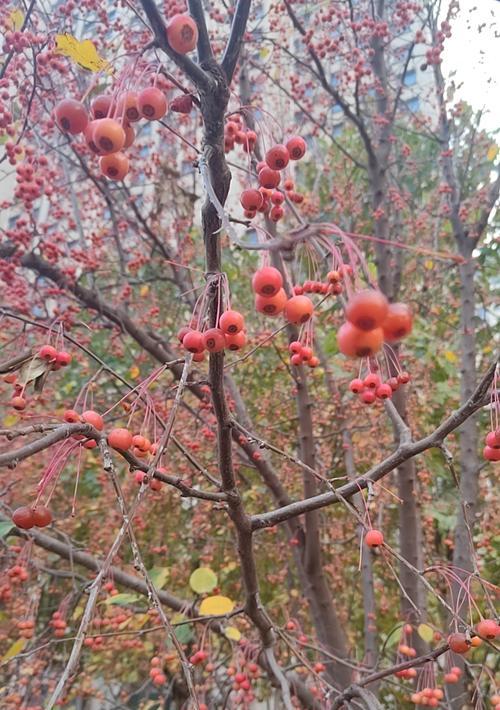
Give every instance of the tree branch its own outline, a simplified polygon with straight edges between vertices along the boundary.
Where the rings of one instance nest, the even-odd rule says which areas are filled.
[[[227,79],[229,85],[233,77],[240,52],[251,6],[251,0],[238,0],[231,28],[230,35],[224,53],[221,65]]]

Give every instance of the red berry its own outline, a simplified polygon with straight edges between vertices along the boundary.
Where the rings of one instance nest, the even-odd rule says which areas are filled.
[[[453,633],[449,635],[447,640],[451,650],[458,654],[462,654],[467,652],[470,648],[470,644],[465,634],[461,633]]]
[[[265,297],[275,296],[283,285],[283,279],[279,270],[271,266],[267,266],[256,271],[252,279],[252,287],[255,293]]]
[[[366,331],[370,331],[382,325],[388,313],[388,302],[385,296],[379,291],[372,289],[366,289],[355,294],[351,297],[346,307],[346,319],[355,326],[360,329]]]
[[[115,428],[110,431],[107,437],[108,444],[113,448],[118,450],[125,451],[129,449],[132,445],[133,437],[131,433],[128,429],[124,428]]]
[[[81,416],[74,410],[66,410],[64,413],[63,417],[66,422],[71,423],[77,423],[81,422]]]
[[[291,323],[297,324],[306,322],[312,315],[314,310],[314,306],[311,300],[307,296],[302,295],[298,296],[294,296],[288,300],[285,306],[284,311],[285,318]]]
[[[94,428],[100,431],[104,428],[104,421],[102,417],[98,413],[93,410],[87,410],[82,413],[81,418],[84,422],[91,424]]]
[[[35,522],[34,517],[32,509],[26,506],[23,506],[16,509],[13,514],[12,519],[13,523],[18,527],[24,529],[30,529],[35,526]]]
[[[267,151],[265,158],[267,165],[273,170],[281,170],[285,168],[288,164],[290,157],[286,146],[277,143],[274,147]]]
[[[495,462],[500,461],[500,447],[494,447],[486,446],[483,450],[483,455],[484,459],[490,461]]]
[[[382,383],[377,387],[376,392],[376,396],[380,399],[387,399],[392,397],[393,390],[392,389],[390,385],[385,383]]]
[[[64,367],[70,364],[72,360],[72,355],[69,353],[65,351],[60,351],[57,353],[56,360],[57,364],[63,367]]]
[[[294,136],[288,140],[286,144],[286,148],[289,154],[290,160],[298,160],[302,158],[305,154],[306,150],[306,142],[302,137],[298,136]]]
[[[264,198],[262,194],[259,190],[251,188],[243,191],[240,196],[240,202],[244,209],[248,211],[254,212],[261,207],[264,201]]]
[[[109,179],[117,181],[124,179],[128,173],[129,169],[129,161],[126,155],[120,151],[119,151],[106,155],[102,156],[99,161],[99,167],[102,174]]]
[[[167,111],[167,100],[165,95],[161,90],[153,86],[143,89],[139,94],[137,103],[140,114],[147,120],[158,120],[162,118]]]
[[[58,352],[53,346],[49,345],[43,345],[40,349],[38,354],[40,358],[49,362],[55,361],[57,358]]]
[[[362,392],[364,388],[364,382],[360,378],[356,378],[350,381],[349,387],[350,391],[354,393],[354,394],[358,394]]]
[[[368,331],[361,330],[349,322],[345,322],[340,328],[337,334],[337,341],[340,352],[347,356],[354,357],[365,357],[374,355],[380,350],[383,344],[383,330],[380,328]]]
[[[487,446],[494,448],[500,447],[500,430],[496,430],[498,431],[492,431],[488,433],[485,439],[485,442]]]
[[[234,335],[244,329],[244,319],[242,315],[238,311],[232,310],[227,310],[220,316],[219,321],[219,328],[226,334]]]
[[[292,341],[289,345],[289,351],[291,354],[295,354],[300,353],[302,349],[302,345],[300,341]]]
[[[201,353],[205,348],[203,335],[200,331],[196,330],[190,330],[184,337],[182,342],[183,346],[188,352],[195,353]]]
[[[365,377],[364,382],[365,387],[376,390],[375,389],[380,385],[380,378],[377,374],[373,373],[370,373]]]
[[[52,515],[50,511],[46,506],[40,505],[33,509],[32,513],[33,517],[34,525],[38,527],[45,527],[49,525],[52,521]]]
[[[376,401],[376,396],[375,392],[371,389],[366,389],[361,393],[360,397],[361,401],[366,404],[371,404]]]
[[[88,121],[88,115],[84,105],[80,102],[73,99],[64,99],[57,104],[55,111],[55,119],[58,126],[62,131],[75,135],[83,132],[87,125]]]
[[[408,335],[412,329],[412,315],[408,305],[401,303],[394,303],[389,305],[386,316],[382,324],[385,339],[389,342],[394,342]]]
[[[277,187],[280,183],[281,177],[279,172],[270,168],[266,166],[259,171],[258,176],[259,184],[263,187],[267,189],[273,189]]]
[[[476,629],[478,634],[488,639],[493,639],[500,634],[500,626],[492,619],[483,619],[477,624]]]
[[[241,349],[245,346],[246,342],[246,333],[242,330],[234,334],[225,333],[225,342],[226,348],[232,351],[236,351]]]
[[[405,384],[409,382],[410,380],[410,376],[408,372],[401,372],[398,376],[398,382],[401,384]]]
[[[205,348],[210,352],[219,352],[224,349],[226,344],[224,332],[219,328],[211,328],[204,332],[203,336]]]
[[[384,543],[384,539],[383,535],[380,531],[375,529],[370,529],[366,534],[364,540],[367,546],[372,547],[378,547]]]
[[[268,298],[261,295],[256,295],[255,302],[255,306],[257,311],[269,316],[276,316],[282,312],[287,302],[287,297],[283,287],[276,293]]]
[[[269,218],[274,222],[277,222],[284,217],[284,210],[282,206],[278,205],[274,205],[271,209],[269,214]]]
[[[24,410],[26,407],[27,402],[25,398],[19,395],[14,397],[10,400],[10,404],[15,410],[20,411]]]
[[[193,18],[186,14],[176,14],[169,20],[166,28],[167,40],[172,49],[180,54],[185,54],[194,50],[198,40],[198,28]]]

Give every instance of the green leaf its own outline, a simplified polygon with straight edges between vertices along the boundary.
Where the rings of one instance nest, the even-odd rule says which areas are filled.
[[[134,603],[138,601],[143,598],[139,595],[131,593],[121,593],[107,598],[103,603],[110,605],[125,605]]]
[[[210,593],[217,585],[217,576],[209,567],[200,567],[191,574],[189,581],[190,586],[193,591],[199,594]]]
[[[162,589],[166,582],[168,578],[170,573],[168,567],[154,567],[147,572],[151,581],[156,589]]]
[[[10,530],[14,527],[11,521],[3,520],[1,521],[0,522],[0,538],[2,538],[6,537]]]

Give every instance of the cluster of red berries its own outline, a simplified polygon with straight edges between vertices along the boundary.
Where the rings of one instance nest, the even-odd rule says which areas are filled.
[[[243,315],[236,310],[228,309],[219,316],[218,327],[201,330],[196,327],[185,326],[178,331],[178,338],[185,350],[193,354],[193,360],[198,363],[204,359],[204,352],[216,353],[226,349],[233,351],[241,350],[245,345],[247,340]]]
[[[48,344],[41,347],[35,357],[50,364],[50,369],[55,371],[70,364],[72,359],[71,354],[65,351],[60,351]],[[27,402],[25,396],[25,385],[21,385],[16,382],[17,378],[16,373],[9,373],[2,378],[6,382],[14,385],[14,390],[13,395],[10,401],[10,405],[16,410],[21,411],[26,408]]]
[[[382,347],[384,342],[393,343],[408,335],[412,329],[412,313],[406,304],[398,303],[389,304],[386,297],[379,291],[375,289],[365,289],[354,294],[349,300],[346,307],[346,321],[340,328],[337,334],[337,341],[339,349],[344,355],[351,357],[367,357],[374,356]]]
[[[67,629],[67,624],[63,617],[62,613],[59,611],[55,611],[52,615],[52,617],[49,623],[52,627],[55,637],[60,638],[64,637]]]
[[[22,582],[27,581],[29,577],[27,569],[22,565],[17,564],[8,569],[7,574],[13,584],[21,584]]]
[[[306,343],[307,344],[302,344],[300,340],[292,341],[289,345],[289,351],[291,356],[290,360],[292,365],[297,366],[304,364],[313,369],[317,367],[320,362],[318,357],[314,355],[312,347]]]
[[[485,446],[483,450],[483,455],[484,459],[492,462],[496,462],[500,461],[500,428],[494,431],[490,431],[485,438]]]
[[[260,668],[254,661],[247,662],[243,657],[239,664],[241,666],[239,671],[233,666],[228,666],[227,673],[233,680],[233,691],[236,691],[240,696],[241,703],[250,703],[256,698],[252,690],[252,680],[257,680],[260,676]]]
[[[16,198],[23,200],[26,208],[30,209],[34,200],[38,199],[45,191],[45,177],[40,173],[37,174],[34,163],[28,161],[24,161],[16,164],[16,178],[17,186],[14,193]],[[41,156],[38,160],[39,165],[44,167],[48,164],[45,156]]]
[[[3,35],[4,41],[3,52],[8,53],[12,51],[19,54],[28,48],[38,44],[41,45],[46,42],[46,38],[42,35],[38,35],[26,30],[22,32],[18,30],[7,30]]]
[[[120,92],[115,95],[103,94],[96,96],[91,103],[90,117],[83,103],[73,99],[63,99],[55,108],[55,119],[58,126],[62,131],[74,135],[83,134],[87,146],[92,153],[100,156],[99,166],[102,174],[112,180],[123,180],[129,171],[129,160],[123,151],[133,144],[135,137],[135,132],[132,124],[144,118],[149,121],[162,119],[167,110],[167,100],[165,94],[155,86],[150,86],[139,92],[131,91]]]
[[[35,625],[34,621],[29,619],[30,620],[21,620],[17,622],[17,627],[19,630],[21,638],[30,639],[34,636],[34,631]]]
[[[22,506],[16,509],[12,515],[12,521],[17,527],[28,530],[34,527],[42,528],[48,526],[52,521],[52,515],[49,509],[45,506],[41,505],[37,505],[34,509],[27,506]]]
[[[285,145],[277,144],[267,151],[264,161],[259,162],[256,167],[259,184],[259,188],[251,188],[243,190],[240,196],[240,202],[244,210],[245,217],[249,219],[254,218],[257,212],[267,213],[273,222],[278,222],[284,215],[284,209],[285,193],[277,189],[281,181],[281,171],[286,168],[290,160],[298,160],[303,157],[306,151],[306,142],[299,136],[292,136]],[[303,196],[293,192],[293,181],[289,182],[288,187],[284,184],[286,192],[292,201],[299,203],[303,201]],[[239,131],[236,135],[241,135],[249,153],[251,149],[248,137],[249,133],[256,137],[254,132],[247,132]]]
[[[443,690],[439,688],[424,687],[420,690],[412,694],[410,699],[413,704],[432,707],[439,707],[440,703],[444,696]]]
[[[279,270],[271,266],[265,266],[256,271],[252,279],[252,287],[255,294],[255,307],[257,311],[269,316],[275,316],[283,313],[288,322],[294,324],[303,324],[311,318],[315,307],[312,302],[307,296],[299,295],[288,298],[283,287],[283,279]]]
[[[395,376],[391,377],[384,383],[378,374],[371,372],[363,378],[355,378],[350,382],[349,387],[350,391],[358,395],[361,401],[366,404],[373,404],[377,399],[382,400],[391,398],[393,393],[398,389],[400,385],[410,382],[410,376],[408,372],[404,371]]]
[[[150,661],[150,665],[151,667],[149,673],[152,683],[156,686],[161,686],[165,684],[167,679],[165,675],[162,670],[161,664],[161,660],[158,656],[154,656]]]
[[[304,281],[302,285],[298,285],[294,286],[294,292],[296,295],[300,295],[304,293],[315,293],[324,295],[331,294],[340,295],[344,289],[342,282],[344,276],[352,274],[352,267],[346,265],[336,270],[331,270],[327,275],[326,281],[308,280]]]

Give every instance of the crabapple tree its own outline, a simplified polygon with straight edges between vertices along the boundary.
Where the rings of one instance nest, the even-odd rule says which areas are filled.
[[[251,708],[272,695],[282,708],[412,707],[500,707],[494,676],[497,637],[493,470],[500,457],[500,371],[493,354],[496,201],[500,190],[495,143],[471,108],[452,100],[441,67],[443,48],[452,31],[456,2],[443,17],[438,3],[335,0],[327,4],[238,0],[235,4],[147,0],[5,3],[0,16],[4,36],[0,69],[0,154],[2,214],[0,247],[1,319],[0,533],[2,540],[0,643],[1,703],[7,710],[64,707],[94,699],[104,707]],[[420,108],[407,101],[408,76],[419,71]]]

